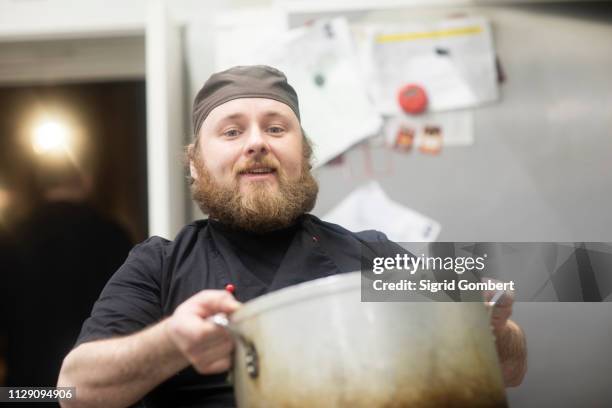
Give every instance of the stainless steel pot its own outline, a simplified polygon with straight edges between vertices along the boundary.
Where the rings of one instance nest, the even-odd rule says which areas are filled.
[[[245,304],[232,318],[228,327],[238,339],[233,374],[236,395],[239,407],[368,407],[507,407],[504,388],[486,308],[482,303],[406,302],[361,303],[361,278],[359,272],[320,279],[295,286],[263,296]]]

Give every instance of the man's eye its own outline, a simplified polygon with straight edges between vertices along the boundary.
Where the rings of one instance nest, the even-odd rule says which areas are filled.
[[[280,134],[284,132],[284,129],[281,127],[277,126],[273,126],[268,128],[268,132],[274,134]]]
[[[230,129],[224,132],[223,131],[223,135],[227,137],[237,137],[240,133],[238,129]]]

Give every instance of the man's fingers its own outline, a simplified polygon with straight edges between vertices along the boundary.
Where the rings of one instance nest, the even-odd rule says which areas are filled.
[[[167,324],[170,336],[178,348],[192,365],[200,372],[212,372],[223,368],[227,369],[234,344],[230,334],[226,329],[217,325],[208,318],[217,313],[231,314],[241,306],[230,293],[222,290],[203,290],[187,300],[177,308]]]
[[[223,328],[206,319],[194,314],[195,315],[183,315],[177,318],[179,321],[174,324],[173,328],[178,335],[184,338],[188,341],[194,344],[194,348],[202,344],[213,343],[229,339],[230,337],[229,333]]]
[[[227,370],[231,364],[231,353],[234,347],[233,341],[225,341],[209,347],[197,355],[192,361],[192,363],[195,369],[202,374],[214,372],[214,370],[224,368],[222,371]]]
[[[197,371],[201,374],[213,374],[225,372],[231,368],[232,364],[232,360],[229,356],[215,361],[201,368],[195,367]]]
[[[236,311],[242,305],[230,293],[224,290],[203,290],[191,297],[188,301],[194,305],[202,317],[206,317],[218,313],[225,313],[230,314]]]
[[[490,311],[490,322],[494,330],[498,330],[504,327],[506,323],[512,314],[514,299],[514,293],[510,291],[497,290],[499,291],[484,291],[483,295],[485,304]],[[493,279],[485,278],[481,281],[485,281],[500,282]]]
[[[488,291],[488,290],[483,293],[484,300],[487,305],[500,307],[509,306],[513,304],[514,300],[514,292],[510,291],[505,291],[501,290],[495,291]]]
[[[231,336],[225,329],[221,328],[216,328],[214,334],[211,334],[206,337],[205,336],[205,340],[198,343],[191,349],[194,354],[201,354],[206,352],[209,350],[214,349],[221,345],[228,343],[233,343],[233,340]]]
[[[512,307],[510,306],[496,306],[492,308],[491,314],[491,318],[494,320],[504,320],[508,318],[512,315]]]
[[[209,364],[221,358],[229,357],[234,348],[234,344],[232,341],[228,340],[207,348],[199,354],[193,363],[200,364]]]

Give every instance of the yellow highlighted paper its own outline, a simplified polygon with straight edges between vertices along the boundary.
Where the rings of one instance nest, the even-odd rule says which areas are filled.
[[[379,35],[375,38],[377,43],[383,43],[403,41],[449,37],[467,35],[474,35],[479,34],[484,30],[479,26],[468,26],[470,27],[465,27],[453,29],[448,29],[425,32],[404,33]]]

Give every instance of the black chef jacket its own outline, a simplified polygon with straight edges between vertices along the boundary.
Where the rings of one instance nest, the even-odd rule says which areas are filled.
[[[353,233],[337,225],[325,222],[312,215],[303,215],[293,227],[273,235],[264,234],[259,237],[261,246],[270,243],[271,264],[266,266],[259,262],[249,262],[249,257],[240,246],[245,240],[238,240],[232,231],[213,221],[202,220],[186,225],[172,242],[159,237],[153,237],[134,247],[126,261],[108,282],[94,306],[91,316],[85,321],[77,344],[99,339],[134,333],[172,314],[176,307],[202,289],[224,289],[227,284],[234,284],[236,300],[244,302],[274,290],[322,277],[360,270],[361,244],[388,242],[384,234],[376,231]],[[190,366],[160,385],[140,402],[141,407],[235,407],[232,386],[226,380],[227,374],[202,376]],[[251,270],[254,263],[264,270]],[[270,269],[277,269],[275,273],[270,274]],[[291,241],[283,244],[283,238]]]

